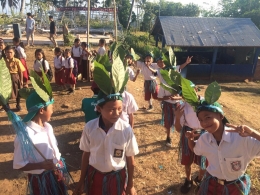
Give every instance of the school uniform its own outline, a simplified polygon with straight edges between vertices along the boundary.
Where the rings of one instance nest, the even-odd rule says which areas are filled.
[[[125,122],[119,118],[114,124],[108,131],[106,134],[102,127],[104,126],[101,115],[100,117],[90,121],[85,125],[80,141],[80,149],[86,152],[90,152],[89,165],[86,177],[86,182],[87,194],[99,195],[106,194],[124,194],[125,187],[126,181],[126,156],[133,156],[139,153],[138,145],[137,144],[136,139],[129,124]]]
[[[84,49],[82,52],[82,78],[84,78],[88,81],[90,81],[90,68],[88,58],[88,54]]]
[[[122,94],[123,102],[122,100],[123,106],[122,113],[120,117],[120,118],[126,122],[129,123],[129,114],[133,114],[134,113],[138,110],[138,106],[132,94],[126,91],[125,90]]]
[[[12,96],[10,96],[14,99],[17,98],[15,99],[19,98],[19,89],[23,88],[22,87],[20,77],[20,73],[25,71],[25,69],[20,60],[16,58],[11,58],[13,59],[6,59],[6,65],[9,70],[11,76],[12,84]]]
[[[128,74],[130,81],[133,81],[135,77],[135,74],[132,68],[128,66],[126,69],[126,70],[128,73]]]
[[[61,56],[55,56],[54,59],[55,76],[55,83],[58,85],[64,85],[65,75],[65,69],[64,71],[65,65],[65,58]],[[64,68],[63,69],[63,70],[60,69]]]
[[[180,150],[181,164],[184,165],[189,165],[193,163],[199,165],[201,169],[205,169],[206,167],[206,158],[203,156],[199,156],[195,155],[193,151],[191,151],[188,145],[188,140],[185,135],[186,131],[192,131],[193,129],[200,130],[201,130],[201,135],[206,132],[202,128],[199,121],[197,116],[196,113],[193,108],[189,103],[185,102],[180,106],[184,108],[184,112],[181,118],[180,119],[180,123],[182,127],[180,139]]]
[[[25,69],[25,71],[23,73],[23,82],[26,83],[28,82],[29,78],[29,73],[28,68],[26,62],[26,58],[27,56],[23,48],[19,45],[15,47],[16,52],[17,51],[19,58],[19,59],[24,67]]]
[[[225,126],[221,142],[220,140],[219,146],[212,134],[207,132],[198,139],[194,148],[194,152],[198,155],[202,155],[206,157],[210,165],[206,168],[207,172],[206,177],[201,184],[201,190],[197,193],[202,195],[207,194],[207,195],[216,194],[225,194],[233,195],[242,194],[241,191],[246,195],[249,193],[250,185],[250,181],[249,176],[245,174],[248,164],[255,158],[260,156],[260,142],[254,138],[250,137],[241,137],[238,133],[234,133],[226,132],[230,128]]]
[[[44,60],[43,61],[43,57],[41,60],[35,60],[34,63],[33,67],[35,72],[41,77],[42,77],[42,69],[44,72],[49,70],[50,68],[48,61]]]
[[[71,71],[72,70],[69,70],[74,68],[74,59],[73,61],[72,57],[67,57],[69,58],[65,58],[65,83],[68,84],[72,84],[70,85],[76,84],[76,78],[73,73],[74,72],[70,73]],[[71,77],[70,79],[70,75],[71,73]]]
[[[104,56],[106,54],[106,50],[104,46],[103,47],[99,47],[98,51],[97,52],[100,56]]]
[[[155,74],[151,72],[146,66],[144,62],[138,61],[137,62],[137,68],[140,68],[142,75],[143,73],[144,79],[144,84],[145,96],[145,100],[148,101],[153,97],[153,99],[157,99],[158,91],[158,86],[156,80],[156,76],[153,75]],[[158,69],[157,63],[153,63],[149,66],[154,69]]]
[[[61,155],[57,146],[57,141],[54,135],[52,126],[48,123],[44,123],[44,128],[35,123],[31,121],[25,124],[27,125],[26,130],[30,139],[35,146],[43,155],[47,159],[52,159],[54,164],[59,164],[64,167],[65,163],[61,161]],[[23,171],[28,174],[28,187],[30,191],[29,193],[35,195],[47,195],[51,194],[66,195],[67,193],[66,187],[62,180],[58,180],[55,175],[53,171],[50,171],[42,169],[36,169],[38,170]],[[20,140],[16,136],[14,143],[14,150],[13,169],[20,169],[29,163],[38,163],[44,161],[44,158],[33,148],[33,155],[29,156],[23,155],[23,148]],[[65,173],[65,169],[61,170]]]
[[[73,46],[71,50],[72,58],[76,60],[77,61],[78,69],[78,74],[82,74],[83,71],[82,64],[80,64],[80,61],[82,53],[82,48],[80,46],[78,47]]]

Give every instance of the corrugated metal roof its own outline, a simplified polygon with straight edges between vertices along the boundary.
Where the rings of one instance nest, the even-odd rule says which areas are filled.
[[[151,34],[155,35],[155,34],[159,33],[164,35],[166,41],[166,45],[172,46],[205,47],[260,47],[260,32],[253,22],[248,18],[207,18],[185,17],[161,16],[157,19]]]

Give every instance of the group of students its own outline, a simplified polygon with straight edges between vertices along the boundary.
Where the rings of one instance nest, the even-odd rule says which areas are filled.
[[[199,187],[197,193],[201,195],[226,194],[234,195],[241,194],[248,194],[250,187],[250,179],[245,173],[247,166],[252,159],[260,155],[260,133],[245,125],[239,126],[228,124],[221,107],[217,103],[209,104],[200,96],[196,93],[200,103],[196,110],[179,95],[174,95],[162,88],[158,89],[156,78],[162,83],[166,83],[159,71],[166,68],[162,58],[157,58],[153,64],[153,54],[148,53],[143,61],[134,62],[132,54],[127,54],[125,59],[129,66],[133,65],[138,68],[136,76],[131,68],[127,68],[130,80],[135,81],[139,73],[144,74],[144,81],[145,101],[149,102],[148,112],[153,109],[151,98],[161,100],[164,119],[164,126],[167,131],[166,145],[171,147],[170,129],[174,126],[176,131],[180,132],[180,156],[181,164],[185,166],[186,179],[180,190],[184,194],[189,192],[193,184],[191,169],[192,162],[199,166],[199,175],[193,180]],[[102,195],[111,194],[116,195],[128,194],[132,195],[136,194],[133,181],[134,169],[134,156],[139,153],[137,142],[133,130],[134,125],[133,114],[138,108],[133,96],[126,91],[122,92],[113,91],[108,94],[101,88],[97,92],[96,88],[103,87],[97,83],[94,93],[98,93],[95,109],[100,115],[96,118],[86,123],[80,139],[80,148],[83,152],[82,157],[80,181],[73,194],[77,195],[84,191],[88,194]],[[61,180],[56,189],[48,188],[50,180],[48,174],[53,174],[52,170],[56,169],[61,159],[52,127],[48,122],[53,112],[53,100],[45,102],[38,94],[32,93],[26,101],[28,113],[24,119],[29,135],[34,143],[39,145],[39,149],[47,158],[37,157],[37,161],[30,159],[23,159],[19,140],[15,139],[14,168],[29,172],[29,185],[31,194],[67,194],[66,186],[60,185],[65,181]],[[79,48],[75,46],[73,50],[65,50],[65,59],[61,54],[61,50],[55,49],[55,61],[61,66],[55,66],[55,76],[56,69],[62,71],[65,66],[65,74],[72,75],[72,63],[67,63],[70,69],[66,70],[66,60],[72,55],[78,57],[76,53]],[[185,63],[175,68],[179,73],[190,62],[192,57],[188,57]],[[45,53],[37,52],[36,59],[40,61]],[[5,53],[7,65],[10,61],[8,49]],[[19,60],[16,70],[24,70]],[[22,73],[16,75],[22,80]],[[191,82],[192,87],[196,90],[196,86]],[[77,80],[69,75],[69,79]],[[47,191],[42,190],[47,186]],[[104,51],[104,45],[100,50]],[[30,179],[35,177],[38,179]]]

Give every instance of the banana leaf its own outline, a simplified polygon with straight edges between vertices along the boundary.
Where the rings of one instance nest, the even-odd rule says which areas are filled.
[[[140,56],[136,54],[133,48],[131,48],[131,55],[132,55],[134,59],[132,60],[136,61],[140,59]]]
[[[101,90],[107,95],[109,95],[112,91],[111,80],[109,74],[109,73],[102,64],[101,64],[96,61],[94,63],[94,70],[93,74],[94,80],[100,89]]]
[[[171,66],[174,66],[175,59],[175,55],[172,49],[172,47],[169,47],[169,58]],[[176,67],[176,64],[175,65]]]
[[[129,75],[127,71],[125,71],[125,76],[124,81],[122,87],[120,91],[120,93],[123,93],[125,91],[125,87],[129,79]]]
[[[35,84],[36,84],[48,94],[48,92],[46,88],[43,83],[42,79],[35,71],[31,70],[30,71],[30,78],[33,77],[35,82]]]
[[[35,90],[31,88],[23,88],[19,90],[19,94],[21,98],[26,99],[28,98],[30,94],[34,92]]]
[[[221,89],[218,83],[216,82],[217,81],[213,82],[209,85],[208,86],[205,92],[205,100],[208,104],[212,104],[218,100],[221,94]]]
[[[161,50],[157,47],[156,46],[153,50],[154,59],[156,59],[162,56],[162,54]]]
[[[113,42],[113,43],[110,47],[110,51],[113,52],[114,52],[114,51],[117,46],[117,42]]]
[[[167,84],[167,85],[171,86],[175,84],[174,83],[171,79],[169,75],[169,72],[166,70],[160,69],[160,73],[162,77]]]
[[[112,67],[112,78],[113,80],[115,93],[120,92],[120,90],[121,90],[125,80],[125,70],[122,62],[119,56],[114,60]]]
[[[199,102],[199,100],[195,91],[193,87],[191,87],[191,81],[189,81],[189,80],[182,77],[181,78],[182,94],[182,95],[186,102],[190,104],[190,105],[194,107],[198,106]]]
[[[169,86],[164,84],[165,83],[160,83],[160,88],[161,86],[164,90],[168,91],[173,95],[178,93],[179,92],[175,89]]]
[[[52,88],[50,83],[46,75],[43,70],[42,68],[41,72],[42,71],[43,78],[44,86],[48,94],[50,99],[52,99]]]
[[[46,102],[48,102],[50,97],[49,98],[49,94],[45,91],[47,89],[43,89],[46,87],[41,88],[38,84],[36,80],[38,79],[32,76],[30,76],[31,84],[32,82],[33,87],[38,95]]]
[[[181,86],[181,74],[177,72],[176,71],[171,69],[169,72],[170,78],[177,86]]]
[[[0,61],[0,105],[6,105],[11,96],[12,90],[12,83],[10,74],[5,62],[3,58]]]

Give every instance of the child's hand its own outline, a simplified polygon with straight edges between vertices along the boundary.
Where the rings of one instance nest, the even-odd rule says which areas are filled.
[[[185,133],[185,137],[190,140],[194,140],[194,138],[198,137],[201,135],[196,133],[196,129],[191,130],[193,131],[188,131]]]
[[[52,159],[48,159],[42,162],[42,168],[46,170],[52,170],[56,169],[56,168],[55,164],[54,164]]]
[[[69,76],[69,78],[72,78],[72,74],[74,73],[70,73]]]
[[[133,187],[128,187],[127,185],[126,191],[126,195],[137,195],[135,188],[132,186]]]
[[[182,97],[178,94],[176,95],[170,96],[170,99],[173,100],[182,100]]]
[[[180,119],[184,112],[184,107],[183,107],[178,103],[177,102],[176,109],[175,107],[174,112],[176,119]]]
[[[226,126],[233,128],[230,130],[226,130],[227,132],[236,133],[240,133],[238,134],[242,137],[246,137],[252,135],[252,134],[254,131],[253,129],[245,125],[238,126],[231,124],[226,124]]]
[[[84,181],[81,181],[81,179],[76,187],[76,189],[74,190],[72,195],[79,195],[83,193],[84,189]]]
[[[191,62],[191,58],[192,60],[193,56],[189,57],[189,55],[186,60],[186,64],[192,63]]]
[[[137,74],[139,74],[141,70],[138,68],[137,70]]]

